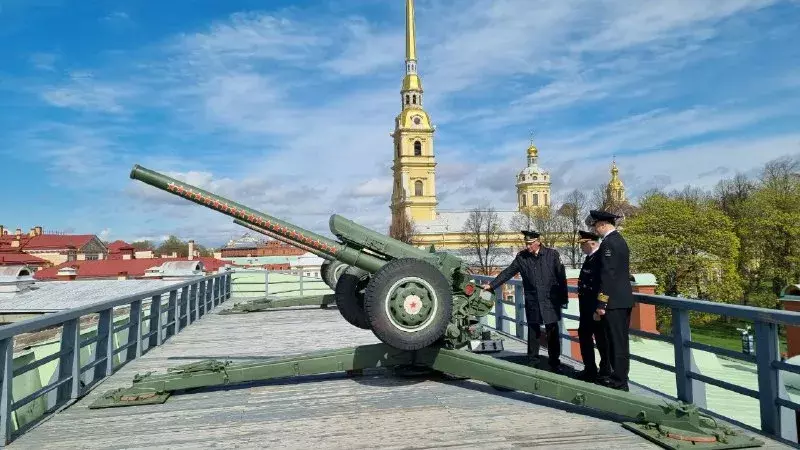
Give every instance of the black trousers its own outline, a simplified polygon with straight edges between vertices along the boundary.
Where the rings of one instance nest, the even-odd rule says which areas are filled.
[[[609,341],[609,354],[613,370],[611,380],[617,383],[627,383],[628,379],[630,362],[629,343],[629,333],[630,319],[632,308],[623,308],[619,309],[607,309],[602,321]]]
[[[611,362],[609,356],[609,345],[605,328],[602,321],[595,321],[593,318],[594,311],[581,311],[580,316],[578,334],[581,356],[586,372],[592,374],[598,374],[598,366],[595,360],[594,344],[596,343],[600,357],[599,366],[599,375],[611,375]]]
[[[550,324],[545,324],[545,329],[548,353],[548,360],[551,367],[556,367],[560,365],[561,343],[558,321]],[[539,339],[541,335],[541,326],[538,324],[528,324],[528,343],[527,356],[538,357],[540,346]]]

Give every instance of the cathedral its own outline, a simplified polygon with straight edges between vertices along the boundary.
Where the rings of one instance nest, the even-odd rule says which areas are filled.
[[[409,219],[414,228],[412,244],[426,248],[433,244],[437,249],[457,250],[467,247],[471,236],[463,230],[472,211],[437,211],[438,202],[436,198],[434,136],[436,129],[423,106],[423,88],[417,65],[414,0],[406,0],[405,74],[400,91],[401,109],[395,120],[394,130],[390,135],[393,140],[393,189],[390,206],[393,225],[403,218]],[[525,164],[516,177],[517,206],[516,210],[501,210],[496,212],[500,222],[500,230],[497,246],[501,248],[517,249],[521,247],[520,220],[537,208],[551,206],[551,174],[539,164],[539,151],[532,140],[525,153]],[[607,187],[606,197],[624,201],[624,190],[614,161],[612,169],[612,178]]]

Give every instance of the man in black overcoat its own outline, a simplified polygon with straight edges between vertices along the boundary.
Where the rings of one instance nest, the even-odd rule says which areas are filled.
[[[598,252],[600,237],[594,233],[580,230],[578,240],[585,257],[578,279],[579,323],[578,334],[581,356],[585,368],[576,376],[580,379],[589,382],[594,382],[599,378],[611,376],[611,370],[608,352],[608,343],[602,321],[593,320],[597,309],[599,283],[594,282],[599,275]],[[599,371],[595,359],[594,346],[595,342],[600,356]]]
[[[485,290],[494,290],[519,273],[522,279],[524,295],[526,319],[528,330],[528,344],[527,355],[533,364],[538,361],[540,347],[541,325],[545,324],[549,366],[555,372],[561,372],[560,356],[561,352],[561,341],[559,327],[561,316],[561,309],[567,306],[568,296],[565,268],[557,250],[542,246],[539,240],[540,234],[534,231],[523,231],[525,249],[519,252],[510,265],[499,274],[489,283],[482,285]]]
[[[609,352],[613,369],[611,376],[598,380],[603,384],[614,389],[628,390],[629,360],[629,332],[630,318],[634,300],[630,278],[629,259],[629,249],[627,243],[616,229],[615,224],[619,216],[604,211],[592,210],[586,220],[586,224],[602,237],[602,241],[597,252],[598,256],[599,276],[597,280],[598,288],[598,305],[596,310],[597,318],[603,322],[609,342]]]

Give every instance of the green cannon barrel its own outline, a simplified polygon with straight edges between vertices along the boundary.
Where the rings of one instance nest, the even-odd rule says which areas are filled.
[[[138,180],[157,188],[232,217],[252,225],[274,232],[290,241],[305,245],[344,263],[358,267],[368,272],[373,273],[383,266],[387,261],[327,238],[318,234],[293,225],[274,217],[252,209],[189,184],[140,166],[136,164],[130,172],[130,178]]]
[[[239,225],[273,238],[306,251],[327,260],[335,260],[332,256],[308,246],[288,239],[276,233],[254,225],[250,224],[239,219],[234,219],[233,222]]]
[[[332,233],[345,243],[355,244],[356,246],[369,248],[372,251],[383,255],[390,258],[413,258],[425,260],[431,259],[436,256],[431,253],[408,244],[388,236],[383,235],[377,232],[334,213],[329,220],[329,227]]]

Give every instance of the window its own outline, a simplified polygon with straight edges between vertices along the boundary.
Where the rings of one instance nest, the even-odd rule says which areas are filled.
[[[527,205],[526,196],[524,193],[521,197],[521,205],[524,207],[528,206]]]
[[[405,97],[405,102],[407,106],[410,102],[410,96],[407,94]]]
[[[419,141],[415,141],[414,144],[414,156],[421,156],[421,142]]]
[[[417,180],[414,184],[415,188],[415,196],[422,196],[423,194],[423,183],[421,180]]]
[[[533,206],[539,206],[539,199],[538,194],[533,194]]]
[[[417,97],[415,93],[412,97],[412,103],[415,104],[417,103]]]

